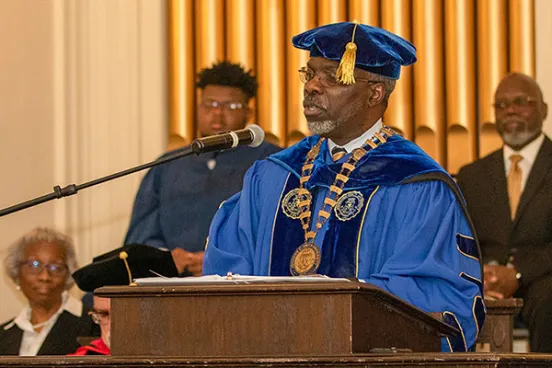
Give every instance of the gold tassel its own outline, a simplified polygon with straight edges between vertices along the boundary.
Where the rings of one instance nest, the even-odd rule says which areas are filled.
[[[359,23],[357,20],[354,20],[355,25],[353,30],[352,41],[347,43],[345,51],[341,59],[336,75],[337,80],[343,84],[350,85],[355,83],[354,72],[356,60],[356,56],[357,46],[354,42],[355,35],[356,29]]]
[[[124,263],[126,267],[128,275],[129,281],[129,286],[136,286],[136,285],[133,281],[132,276],[129,265],[127,260],[128,256],[128,253],[124,251],[122,251],[121,253],[120,251],[119,257]]]

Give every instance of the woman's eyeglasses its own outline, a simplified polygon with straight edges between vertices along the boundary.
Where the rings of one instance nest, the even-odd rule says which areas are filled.
[[[39,274],[46,270],[49,274],[53,275],[58,276],[64,275],[68,269],[65,264],[55,263],[48,264],[35,260],[27,260],[21,262],[20,265],[29,272],[35,274]]]

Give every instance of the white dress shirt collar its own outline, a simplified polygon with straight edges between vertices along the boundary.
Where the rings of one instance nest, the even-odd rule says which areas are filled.
[[[30,306],[24,307],[11,323],[7,324],[4,328],[6,330],[16,325],[23,331],[23,336],[20,347],[19,356],[35,356],[38,352],[44,341],[60,315],[63,311],[67,311],[77,317],[82,317],[82,302],[71,296],[70,296],[66,290],[62,295],[62,304],[58,310],[49,320],[42,324],[43,328],[39,333],[35,331],[30,320],[31,316],[31,311]]]
[[[359,137],[352,140],[346,144],[342,146],[336,145],[331,139],[327,139],[329,152],[331,152],[334,147],[341,147],[346,149],[347,153],[351,152],[355,149],[363,146],[366,141],[370,138],[383,127],[382,119],[379,119],[374,125]]]

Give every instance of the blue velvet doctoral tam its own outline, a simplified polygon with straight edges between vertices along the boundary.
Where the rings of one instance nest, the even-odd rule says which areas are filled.
[[[363,157],[345,185],[343,194],[328,220],[316,236],[315,241],[322,253],[319,273],[335,277],[354,277],[377,286],[428,312],[443,312],[444,321],[461,330],[460,337],[442,340],[442,351],[466,351],[472,347],[484,320],[485,312],[482,296],[480,255],[460,197],[453,194],[454,184],[442,168],[413,143],[396,135]],[[224,203],[217,213],[212,223],[203,268],[204,275],[215,274],[224,275],[229,272],[245,275],[290,275],[289,265],[292,253],[305,241],[299,218],[295,218],[289,194],[298,187],[301,168],[307,152],[321,137],[310,136],[296,145],[255,164],[246,174],[243,190]],[[334,164],[325,141],[315,162],[311,177],[305,186],[312,194],[312,217],[316,217],[328,190],[346,157]]]
[[[339,62],[344,54],[347,43],[351,42],[354,33],[354,42],[357,46],[355,67],[396,80],[400,75],[401,66],[412,65],[416,60],[416,49],[411,43],[397,35],[380,28],[362,24],[357,25],[352,22],[340,22],[321,26],[304,32],[293,37],[292,42],[294,47],[310,51],[310,57],[320,57]]]
[[[171,249],[178,247],[191,252],[203,252],[211,221],[221,203],[225,200],[241,190],[244,175],[249,167],[257,160],[263,159],[273,153],[278,152],[281,148],[265,142],[256,148],[241,146],[235,149],[217,153],[212,152],[184,157],[152,168],[143,179],[136,197],[129,227],[124,244],[143,244]],[[207,165],[210,160],[214,160],[215,166],[211,171]],[[170,152],[163,156],[174,153]]]

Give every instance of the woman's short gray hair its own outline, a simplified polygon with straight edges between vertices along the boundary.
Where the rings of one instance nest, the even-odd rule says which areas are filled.
[[[4,260],[4,265],[7,275],[16,283],[18,283],[19,268],[22,261],[24,261],[24,252],[27,246],[41,242],[59,245],[64,249],[66,258],[65,261],[69,271],[66,277],[65,284],[66,291],[73,286],[74,281],[71,275],[78,269],[75,248],[72,240],[69,236],[65,235],[60,232],[50,228],[44,227],[38,227],[25,234],[9,247],[7,256]]]

